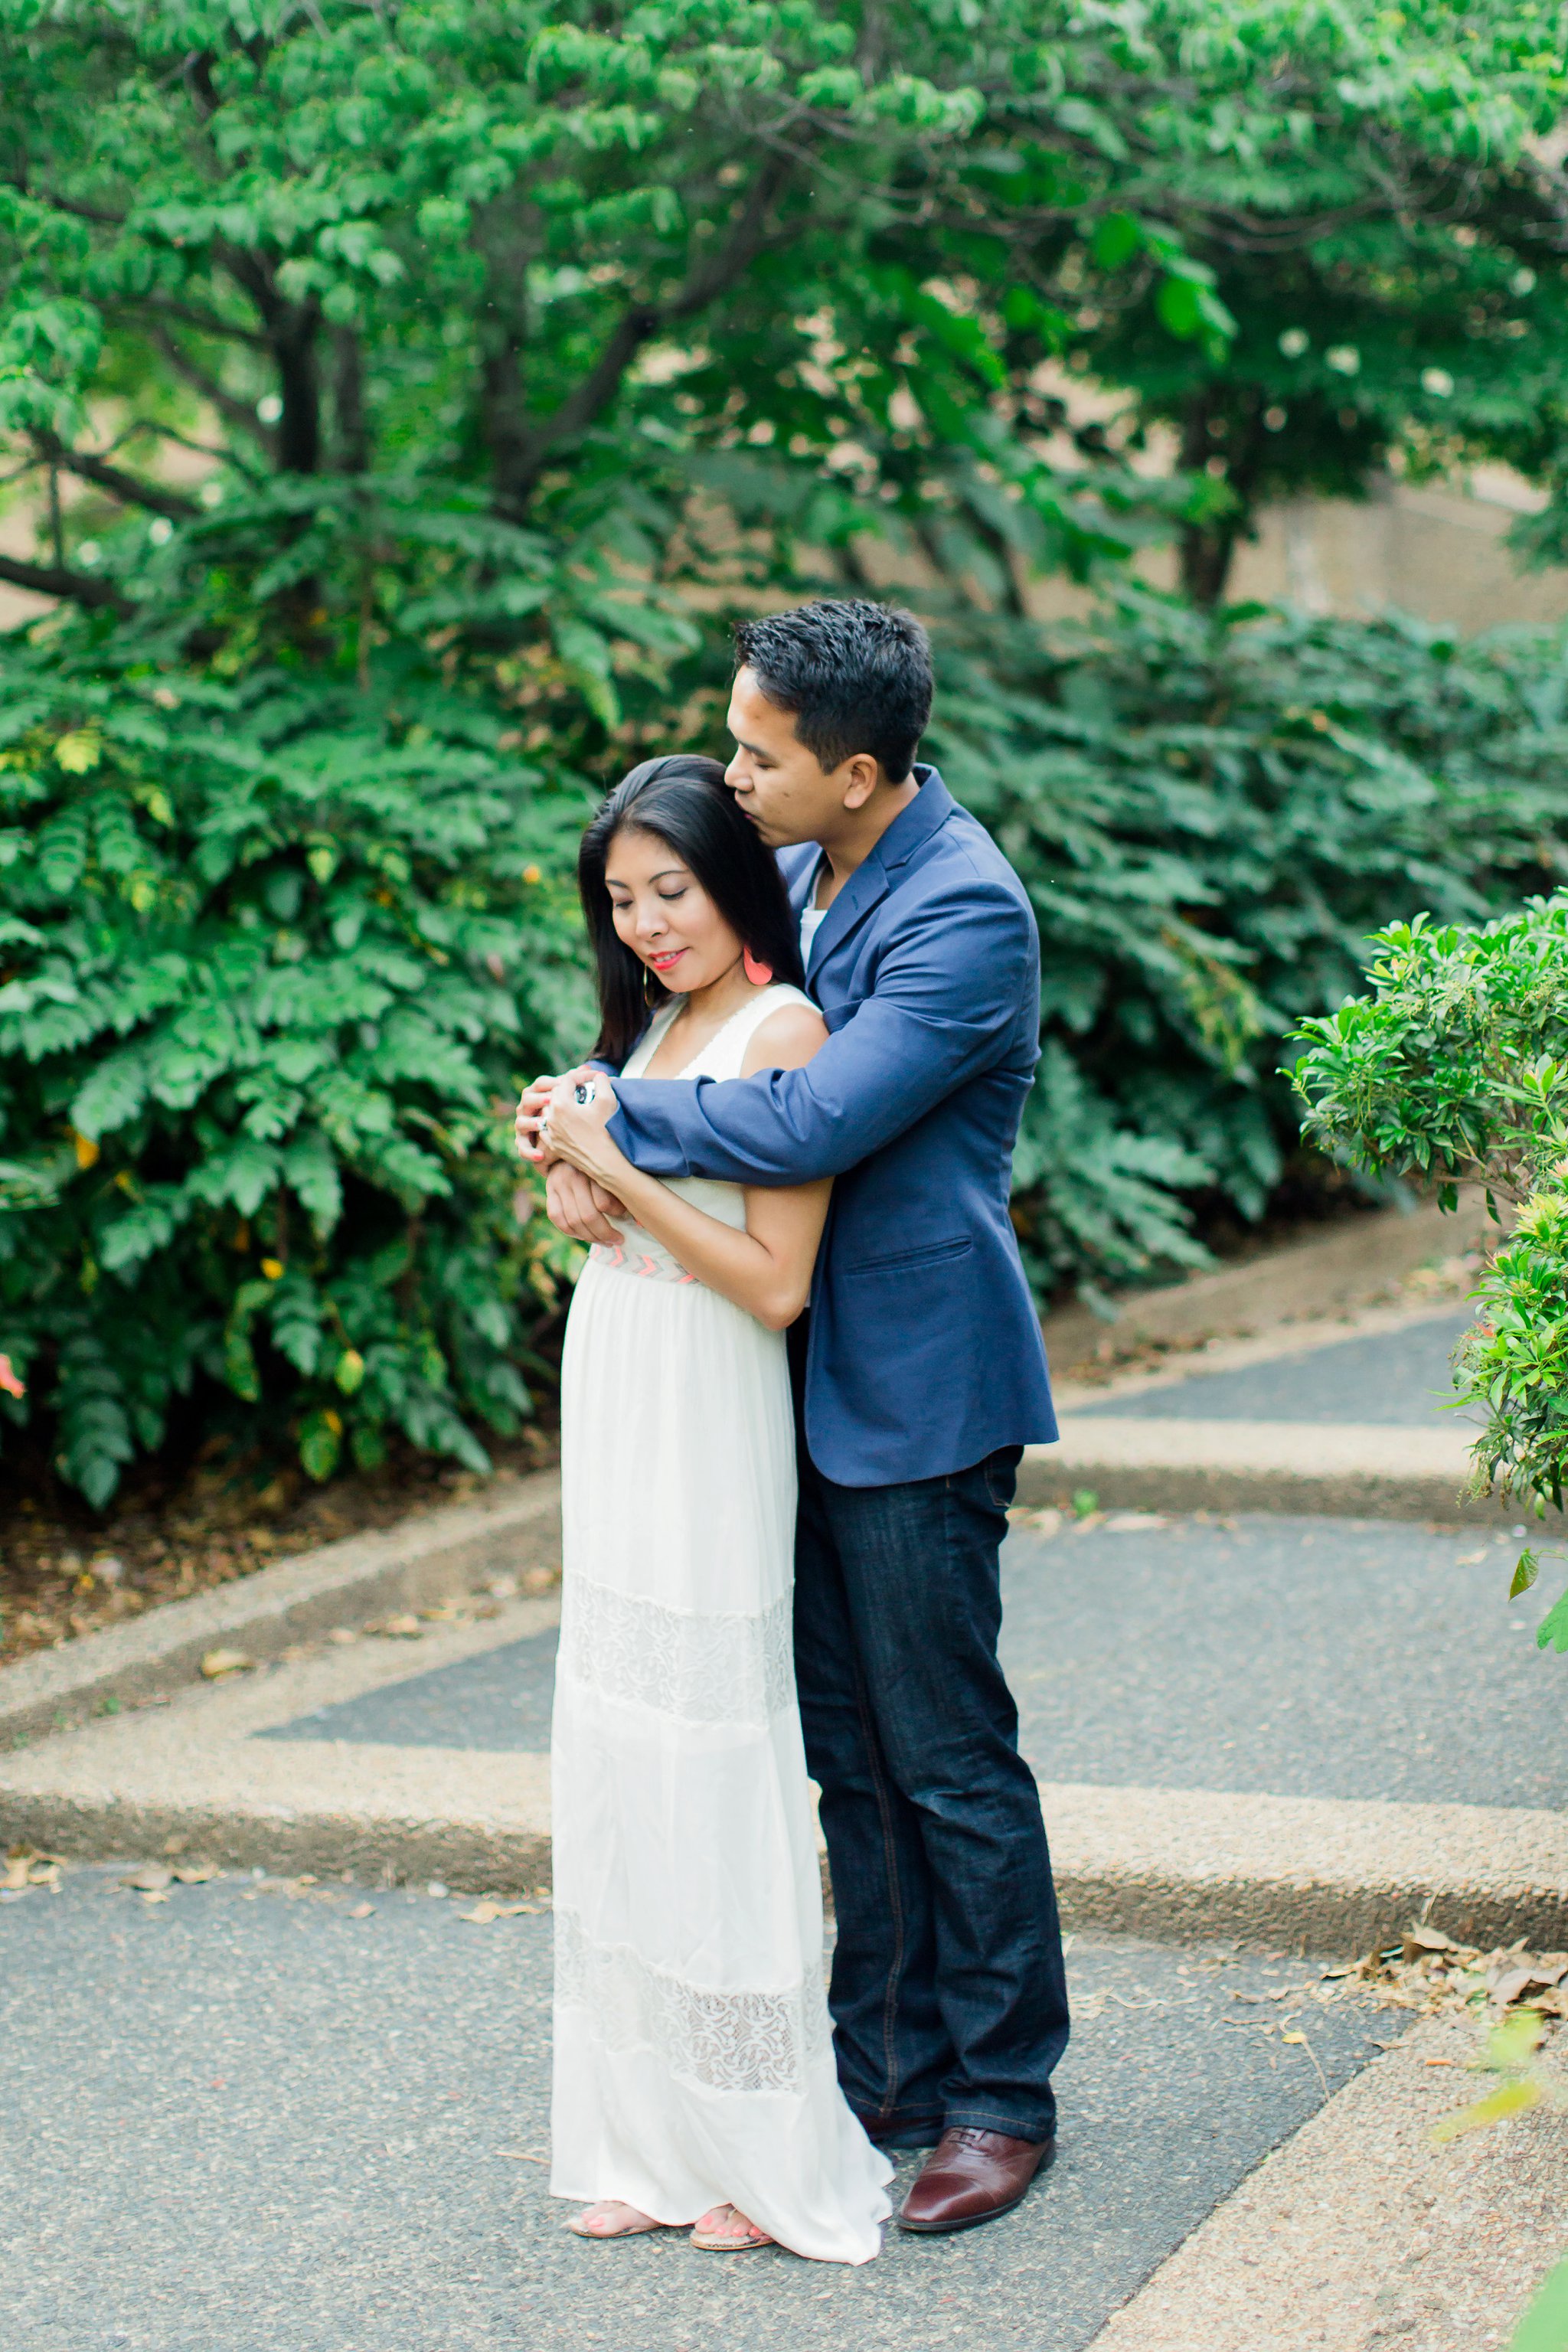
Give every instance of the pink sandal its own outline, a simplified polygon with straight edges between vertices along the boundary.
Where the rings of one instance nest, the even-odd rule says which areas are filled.
[[[774,2244],[775,2241],[752,2222],[731,2203],[714,2208],[700,2218],[691,2230],[689,2242],[693,2247],[705,2251],[730,2252],[752,2250]],[[724,2226],[727,2219],[733,2226],[727,2231]]]

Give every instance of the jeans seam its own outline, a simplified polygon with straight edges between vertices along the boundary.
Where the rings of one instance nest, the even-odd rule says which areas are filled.
[[[857,1703],[866,1740],[868,1758],[881,1827],[889,1905],[893,1926],[892,1952],[883,2005],[883,2042],[884,2088],[879,2112],[880,2119],[892,2115],[896,2079],[896,2023],[898,1988],[904,1959],[904,1924],[895,1843],[879,1741],[871,1714],[863,1674],[856,1667]]]

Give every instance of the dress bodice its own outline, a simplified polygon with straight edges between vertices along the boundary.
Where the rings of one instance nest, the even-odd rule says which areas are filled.
[[[802,990],[786,983],[775,983],[760,990],[716,1031],[681,1069],[668,1074],[672,1080],[726,1079],[742,1076],[747,1048],[759,1027],[776,1012],[792,1003],[812,1004],[812,1001]],[[592,1261],[647,1277],[681,1284],[694,1281],[664,1246],[631,1219],[615,1219],[625,1238],[617,1248],[595,1244],[589,1254]],[[744,1226],[744,1193],[740,1185],[696,1178],[667,1180],[670,1190],[707,1214],[738,1230]],[[683,1005],[681,998],[657,1015],[625,1063],[623,1075],[629,1079],[642,1076]]]

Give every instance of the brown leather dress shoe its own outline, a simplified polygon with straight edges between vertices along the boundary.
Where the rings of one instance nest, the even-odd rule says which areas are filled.
[[[898,2216],[903,2230],[925,2233],[948,2232],[976,2226],[1010,2210],[1021,2201],[1036,2174],[1054,2159],[1055,2139],[1034,2142],[973,2127],[955,2127],[946,2130],[920,2173]]]

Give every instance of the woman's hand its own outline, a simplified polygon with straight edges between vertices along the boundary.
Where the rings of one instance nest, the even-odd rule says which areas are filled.
[[[605,1130],[618,1106],[611,1081],[601,1072],[582,1069],[569,1073],[555,1085],[540,1133],[540,1141],[552,1157],[564,1160],[609,1191],[615,1192],[620,1180],[630,1172],[629,1163]],[[576,1100],[578,1086],[592,1086],[593,1098],[584,1104]]]

